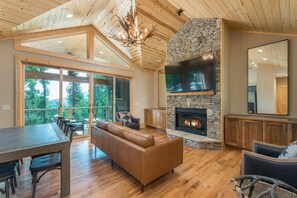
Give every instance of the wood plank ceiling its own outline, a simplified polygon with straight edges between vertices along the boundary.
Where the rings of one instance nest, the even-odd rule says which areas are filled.
[[[167,0],[177,7],[185,10],[184,14],[190,18],[222,18],[226,20],[230,28],[237,31],[269,32],[276,33],[280,33],[297,34],[297,0],[185,0]]]
[[[45,2],[46,1],[40,0],[1,0],[0,3],[0,37],[6,37],[6,36],[11,34],[10,29],[20,24],[44,13],[45,12],[50,10],[69,1],[70,0],[53,0]]]
[[[130,58],[135,64],[141,68],[149,70],[155,70],[165,62],[166,58],[166,51],[168,39],[178,31],[188,18],[224,18],[229,26],[232,30],[297,34],[297,0],[190,0],[135,0],[137,10],[139,11],[138,20],[146,26],[150,24],[157,26],[157,32],[154,37],[147,40],[147,42],[139,47],[124,47],[116,41],[112,40],[109,36],[110,31],[117,33],[120,29],[116,16],[124,16],[129,10],[131,4],[131,0],[89,0],[85,1],[77,0],[72,0],[68,2],[65,0],[44,1],[40,0],[16,0],[14,1],[0,0],[0,38],[12,37],[33,32],[38,32],[56,29],[87,25],[92,25],[96,28],[108,39]],[[181,16],[177,16],[177,11],[181,7],[184,11]],[[65,17],[69,13],[73,14],[72,18]]]

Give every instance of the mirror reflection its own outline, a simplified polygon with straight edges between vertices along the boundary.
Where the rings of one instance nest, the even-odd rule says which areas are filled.
[[[269,44],[249,49],[248,52],[248,113],[255,114],[253,113],[267,114],[288,115],[288,40],[278,42]]]

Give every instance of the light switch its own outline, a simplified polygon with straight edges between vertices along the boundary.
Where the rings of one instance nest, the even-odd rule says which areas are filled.
[[[2,105],[2,110],[6,110],[6,111],[10,110],[10,105]]]

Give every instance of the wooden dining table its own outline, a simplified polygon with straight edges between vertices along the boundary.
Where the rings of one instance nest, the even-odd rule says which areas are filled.
[[[7,128],[0,128],[0,163],[6,162],[19,159],[30,156],[53,152],[61,152],[61,183],[60,190],[61,194],[61,198],[70,194],[70,140],[57,125],[56,123],[52,123],[48,124],[44,124],[28,126],[21,127]]]

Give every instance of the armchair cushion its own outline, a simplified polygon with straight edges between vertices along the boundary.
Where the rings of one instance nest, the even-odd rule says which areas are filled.
[[[124,122],[124,126],[126,126],[132,129],[139,130],[140,130],[140,124],[139,123],[135,123],[131,122],[133,123],[126,122],[125,124]]]
[[[297,158],[297,141],[295,141],[293,142],[282,151],[278,157],[279,158]]]
[[[125,122],[133,123],[132,122],[131,116],[129,112],[118,112],[118,113],[120,120],[125,120]]]
[[[263,155],[272,157],[277,158],[280,154],[286,147],[284,146],[282,146],[271,144],[258,141],[253,141],[253,152]]]

